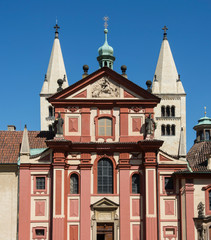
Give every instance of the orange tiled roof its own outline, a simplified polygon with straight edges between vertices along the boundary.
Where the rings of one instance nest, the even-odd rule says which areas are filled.
[[[3,163],[17,163],[21,146],[23,131],[0,131],[0,164]],[[28,131],[29,142],[30,148],[47,148],[45,141],[53,138],[53,133],[46,131]]]

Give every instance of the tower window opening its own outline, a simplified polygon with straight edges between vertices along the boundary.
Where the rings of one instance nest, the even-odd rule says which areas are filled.
[[[170,117],[170,107],[168,105],[166,108],[166,116],[169,117]]]
[[[54,115],[54,110],[52,106],[49,106],[49,117],[53,117]]]
[[[165,125],[162,125],[161,128],[161,133],[164,137],[166,135],[166,131],[164,130],[166,130]]]
[[[104,66],[107,67],[107,61],[105,61]]]
[[[166,130],[166,135],[170,136],[170,125],[167,125]]]
[[[171,128],[171,135],[174,136],[175,136],[175,125],[172,125]]]
[[[161,116],[164,117],[165,117],[165,106],[161,106]]]
[[[210,130],[205,130],[205,140],[210,140]]]
[[[175,106],[171,106],[171,116],[174,117],[175,117]]]

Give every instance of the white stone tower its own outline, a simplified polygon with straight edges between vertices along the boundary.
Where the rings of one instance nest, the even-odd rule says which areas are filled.
[[[164,145],[160,148],[167,153],[174,156],[184,157],[186,154],[186,94],[176,68],[175,64],[167,37],[166,29],[168,30],[166,26],[163,27],[164,35],[156,68],[152,86],[152,93],[156,95],[161,98],[161,101],[155,109],[155,120],[157,124],[157,127],[155,131],[155,138],[160,139],[164,141]]]
[[[64,88],[68,87],[68,80],[67,80],[65,67],[62,54],[58,33],[59,26],[56,24],[54,28],[55,28],[55,37],[52,50],[48,67],[47,71],[41,91],[40,96],[40,108],[41,126],[41,130],[44,131],[51,130],[52,128],[52,124],[54,121],[54,110],[51,105],[47,100],[47,98]]]

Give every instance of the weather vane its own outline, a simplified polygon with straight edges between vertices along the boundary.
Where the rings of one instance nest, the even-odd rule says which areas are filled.
[[[109,18],[110,17],[106,16],[102,19],[105,21],[104,26],[106,30],[108,26],[108,22]]]

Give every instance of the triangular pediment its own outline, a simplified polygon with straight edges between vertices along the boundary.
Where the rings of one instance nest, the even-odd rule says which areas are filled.
[[[183,164],[186,166],[187,165],[187,161],[185,159],[183,160],[176,158],[178,157],[171,156],[166,153],[162,151],[160,151],[158,155],[158,160],[159,164],[171,165],[174,164],[172,165],[177,164],[175,165],[180,164],[184,165]]]
[[[140,87],[132,82],[121,75],[110,69],[111,68],[104,67],[91,74],[60,92],[57,93],[49,98],[49,101],[54,100],[61,100],[70,101],[78,99],[85,99],[83,98],[90,99],[102,100],[117,99],[125,99],[150,100],[159,101],[159,98]]]
[[[95,203],[91,206],[93,210],[103,210],[108,209],[113,210],[117,209],[119,205],[112,201],[106,198],[104,198]]]

